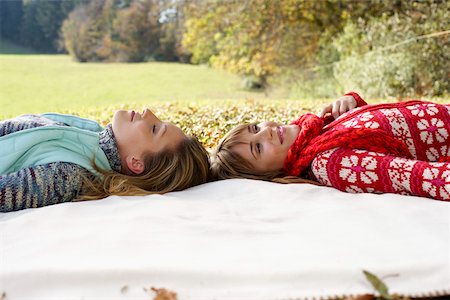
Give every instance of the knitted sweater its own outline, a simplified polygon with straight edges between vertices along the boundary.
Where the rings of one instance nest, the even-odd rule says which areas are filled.
[[[8,212],[27,208],[40,207],[53,204],[71,201],[77,197],[82,189],[82,174],[86,174],[87,170],[77,164],[62,162],[54,162],[48,164],[25,168],[16,172],[8,174],[0,175],[0,212]],[[60,122],[56,122],[44,117],[37,115],[24,115],[13,119],[0,121],[0,136],[8,135],[14,132],[31,128],[49,125],[67,126]],[[107,157],[112,169],[116,171],[120,171],[121,163],[111,125],[108,125],[104,130],[99,133],[100,137],[99,145]]]
[[[427,102],[417,102],[412,102],[377,105],[364,105],[344,114],[323,129],[337,131],[347,128],[369,128],[380,129],[406,144],[412,156],[410,159],[358,149],[352,149],[341,147],[328,150],[318,154],[311,163],[311,170],[316,180],[325,185],[331,186],[343,191],[354,193],[366,192],[377,193],[394,193],[427,197],[442,200],[450,201],[450,105],[443,105]],[[355,99],[360,96],[352,92]],[[365,101],[358,101],[359,106]]]

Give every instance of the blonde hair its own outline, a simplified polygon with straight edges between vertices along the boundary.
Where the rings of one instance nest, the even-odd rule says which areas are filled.
[[[162,151],[156,154],[151,153],[147,154],[144,160],[145,168],[143,173],[139,175],[130,175],[112,171],[101,170],[94,163],[94,167],[103,177],[85,174],[83,181],[83,188],[77,200],[87,200],[100,199],[112,195],[120,195],[124,196],[135,195],[161,194],[169,192],[182,190],[197,185],[204,183],[208,180],[209,170],[210,165],[209,162],[208,153],[201,143],[195,137],[186,137],[175,149]]]
[[[245,159],[234,151],[233,148],[238,145],[245,143],[241,141],[241,134],[247,130],[248,124],[241,124],[229,131],[220,141],[213,153],[211,159],[211,178],[214,180],[237,178],[242,178],[253,179],[283,183],[311,183],[317,185],[322,185],[316,181],[311,180],[294,176],[284,176],[284,175],[282,170],[265,172],[258,171]]]

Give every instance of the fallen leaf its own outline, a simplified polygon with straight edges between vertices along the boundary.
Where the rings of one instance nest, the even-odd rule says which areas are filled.
[[[151,290],[155,292],[156,294],[155,298],[152,300],[177,300],[177,294],[168,290],[163,288],[159,289],[154,287],[151,287]]]
[[[384,283],[384,282],[375,275],[365,270],[363,270],[363,272],[367,279],[372,285],[373,287],[380,295],[382,297],[385,299],[391,299],[393,298],[389,295],[387,286]]]
[[[344,300],[371,300],[375,299],[375,296],[371,294],[363,294],[365,295],[354,296],[353,298],[353,296],[345,298]]]
[[[126,285],[122,287],[120,291],[121,291],[122,295],[123,294],[127,293],[129,288],[128,285]]]

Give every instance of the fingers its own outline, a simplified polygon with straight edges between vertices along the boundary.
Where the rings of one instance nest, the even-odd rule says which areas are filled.
[[[339,100],[338,100],[328,105],[323,108],[322,109],[318,114],[319,117],[324,117],[327,113],[331,113],[334,119],[338,118],[339,116],[347,111],[345,106],[344,103]]]
[[[339,117],[340,113],[341,102],[342,101],[338,100],[333,103],[332,112],[331,112],[334,119],[337,119]]]
[[[349,109],[347,110],[351,110],[357,107],[356,99],[355,101],[353,97],[352,98],[349,104]]]
[[[341,106],[339,108],[339,116],[343,114],[348,111],[349,111],[350,107],[349,109],[348,102],[343,101],[341,104]]]
[[[318,114],[319,117],[324,117],[326,113],[331,113],[331,114],[335,120],[336,119],[343,114],[357,107],[357,104],[355,99],[351,96],[345,96],[340,98],[331,104],[328,105],[323,108]]]
[[[321,109],[321,110],[318,114],[319,117],[321,118],[325,116],[325,114],[330,113],[331,113],[332,109],[332,104],[330,104],[328,105]]]

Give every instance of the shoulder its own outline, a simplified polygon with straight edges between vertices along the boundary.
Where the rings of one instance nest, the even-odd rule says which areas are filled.
[[[62,114],[56,113],[46,113],[41,115],[44,117],[50,119],[54,121],[59,122],[66,125],[95,132],[99,132],[103,130],[104,128],[98,123],[96,121],[80,117],[73,115]]]
[[[4,120],[0,122],[2,124],[7,124],[22,125],[28,127],[28,128],[48,125],[52,125],[59,124],[63,125],[63,123],[57,122],[50,119],[42,115],[34,114],[23,114],[25,115],[21,115],[14,118]]]
[[[48,125],[65,125],[54,121],[39,115],[29,114],[27,115],[23,115],[10,119],[0,121],[0,136],[8,135],[15,132],[33,128],[40,127]]]

